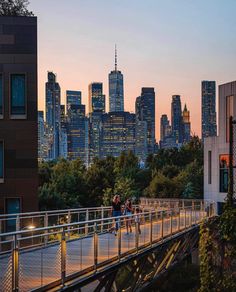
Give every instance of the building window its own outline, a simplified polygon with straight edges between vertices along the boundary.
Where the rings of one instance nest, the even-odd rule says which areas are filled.
[[[10,113],[13,118],[25,118],[26,114],[26,78],[25,74],[12,74],[11,77],[11,108]]]
[[[210,151],[208,151],[208,184],[211,184],[212,182],[212,152]]]
[[[220,192],[225,193],[227,193],[228,189],[228,183],[229,165],[229,155],[227,154],[225,155],[220,155],[219,160],[219,173],[220,179],[219,184]]]
[[[4,117],[3,116],[3,75],[0,74],[0,118]]]
[[[4,178],[4,146],[3,141],[0,141],[0,183],[3,182]]]
[[[20,213],[20,199],[18,198],[10,198],[6,199],[6,213],[9,214],[15,214]],[[12,232],[16,231],[16,216],[12,216],[12,218],[8,220],[7,219],[6,226],[6,232]]]
[[[230,117],[233,116],[233,96],[227,96],[226,99],[226,142],[229,142],[230,128],[229,121],[230,123]]]

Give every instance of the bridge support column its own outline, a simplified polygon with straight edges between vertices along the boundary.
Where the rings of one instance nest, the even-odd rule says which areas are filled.
[[[19,290],[19,252],[17,239],[17,235],[14,235],[13,247],[12,256],[12,291],[14,292],[18,292]]]

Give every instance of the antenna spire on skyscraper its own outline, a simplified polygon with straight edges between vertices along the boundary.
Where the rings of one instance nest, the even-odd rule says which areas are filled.
[[[115,71],[117,71],[117,47],[115,43]]]

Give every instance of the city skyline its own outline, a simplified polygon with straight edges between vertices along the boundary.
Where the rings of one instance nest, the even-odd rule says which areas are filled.
[[[148,1],[149,5],[140,1],[130,1],[124,5],[118,5],[119,1],[100,1],[98,6],[95,1],[70,1],[70,5],[66,5],[63,1],[40,1],[31,0],[30,8],[38,15],[39,21],[39,109],[45,109],[44,102],[44,84],[48,70],[52,70],[57,73],[58,80],[62,88],[62,102],[65,102],[65,91],[69,89],[82,91],[83,102],[88,110],[88,84],[92,82],[104,82],[104,94],[108,97],[108,74],[114,67],[114,44],[117,43],[119,56],[119,68],[124,75],[124,88],[125,110],[134,112],[135,99],[139,95],[141,87],[155,87],[156,93],[156,137],[159,141],[160,116],[165,113],[170,116],[170,104],[172,95],[181,95],[183,103],[187,103],[191,113],[192,131],[201,136],[201,80],[216,80],[216,86],[230,80],[234,80],[234,70],[236,63],[234,56],[236,45],[233,32],[236,22],[233,13],[236,4],[231,1],[231,5],[225,5],[219,1],[197,1],[181,1],[182,5],[169,1]],[[62,33],[64,41],[60,42]],[[122,21],[118,17],[122,13]],[[135,10],[131,9],[135,3]],[[111,11],[116,10],[116,15]],[[47,5],[48,9],[42,9]],[[223,20],[227,18],[227,23]],[[96,9],[91,8],[95,5]],[[108,102],[106,107],[108,111]]]

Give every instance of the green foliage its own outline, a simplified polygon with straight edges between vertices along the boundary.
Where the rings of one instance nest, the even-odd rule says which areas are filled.
[[[202,224],[200,234],[200,241],[199,245],[200,249],[200,265],[201,285],[200,292],[223,291],[236,291],[236,209],[230,208],[227,207],[221,217],[214,218]]]
[[[0,3],[0,16],[33,16],[33,12],[29,11],[27,8],[28,4],[29,6],[29,1],[27,0],[1,0]]]
[[[131,151],[122,153],[118,158],[108,157],[105,159],[94,159],[93,163],[86,169],[80,160],[70,161],[62,159],[58,161],[46,162],[39,163],[39,200],[41,209],[46,209],[69,208],[83,206],[91,206],[110,205],[113,196],[116,194],[120,195],[123,202],[128,198],[133,198],[136,202],[141,195],[153,197],[172,197],[177,198],[181,197],[196,198],[201,197],[203,185],[202,150],[200,140],[196,138],[188,144],[179,149],[160,150],[156,155],[150,155],[147,160],[146,169],[140,169],[137,157]]]
[[[150,155],[147,159],[146,163],[151,173],[151,180],[149,186],[147,186],[144,192],[145,196],[156,197],[185,198],[202,198],[203,190],[203,150],[202,145],[198,137],[193,137],[190,142],[179,149],[175,148],[171,149],[160,149],[156,155]]]

